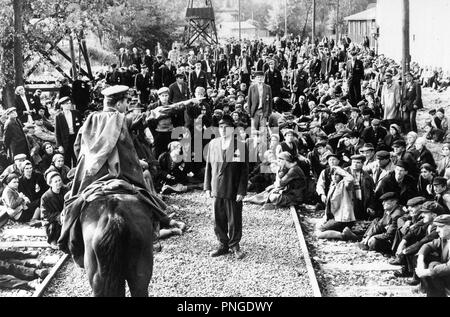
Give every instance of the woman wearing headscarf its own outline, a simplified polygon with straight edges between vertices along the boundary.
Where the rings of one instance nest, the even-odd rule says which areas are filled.
[[[274,184],[266,188],[265,191],[252,197],[244,199],[244,202],[247,202],[257,204],[264,204],[264,209],[270,209],[276,207],[288,207],[292,205],[297,205],[303,203],[307,184],[307,180],[303,171],[297,163],[296,159],[288,152],[281,152],[278,156],[278,165],[279,169],[276,175],[276,179]]]
[[[30,203],[31,203],[30,199],[18,190],[19,184],[19,176],[13,173],[7,176],[4,182],[5,182],[6,186],[2,194],[2,200],[3,204],[7,209],[9,216],[15,221],[23,223],[30,222],[30,226],[34,224],[39,220],[40,216],[40,209],[38,208],[33,209],[29,207]]]
[[[401,129],[399,125],[397,124],[391,124],[390,127],[389,132],[386,136],[384,140],[385,146],[386,144],[386,149],[384,150],[391,151],[393,150],[392,146],[394,142],[400,139],[402,139],[401,133]]]
[[[49,173],[54,171],[59,173],[62,179],[63,183],[66,187],[70,187],[71,180],[69,179],[68,175],[70,171],[70,168],[64,164],[64,156],[61,154],[55,154],[53,157],[51,166],[48,168],[44,174],[45,179]]]
[[[416,132],[410,131],[406,136],[406,144],[407,144],[406,148],[406,152],[410,152],[415,158],[417,158],[419,154],[415,146],[415,143],[418,137],[418,135]]]

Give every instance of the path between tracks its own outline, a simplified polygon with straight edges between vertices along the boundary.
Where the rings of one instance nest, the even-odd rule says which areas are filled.
[[[231,255],[215,258],[209,258],[209,252],[217,246],[213,230],[213,219],[210,199],[202,192],[197,191],[189,194],[168,197],[168,203],[178,205],[180,209],[174,218],[186,222],[188,229],[183,236],[171,238],[162,242],[162,252],[156,254],[152,281],[149,288],[149,295],[159,297],[284,297],[310,297],[314,295],[300,247],[294,222],[289,209],[261,210],[259,206],[245,204],[243,214],[243,235],[241,247],[247,256],[239,262]],[[91,296],[91,291],[84,271],[76,266],[72,260],[67,262],[43,296]]]

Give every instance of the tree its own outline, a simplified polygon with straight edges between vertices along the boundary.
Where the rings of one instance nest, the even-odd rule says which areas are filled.
[[[274,4],[268,11],[268,16],[266,22],[266,26],[269,32],[273,35],[281,33],[283,29],[283,25],[282,21],[284,21],[284,11],[278,4]]]

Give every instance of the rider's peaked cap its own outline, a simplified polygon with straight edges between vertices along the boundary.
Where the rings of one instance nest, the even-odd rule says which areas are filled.
[[[123,98],[128,94],[129,88],[128,86],[122,85],[114,85],[116,86],[112,86],[105,89],[101,92],[105,97],[106,98],[114,99],[119,100]]]

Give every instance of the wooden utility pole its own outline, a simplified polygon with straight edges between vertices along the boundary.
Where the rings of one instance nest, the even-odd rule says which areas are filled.
[[[336,15],[336,25],[335,30],[336,36],[336,40],[335,42],[337,47],[339,40],[339,16],[340,2],[341,1],[337,0]]]
[[[315,44],[315,34],[316,10],[316,4],[315,0],[312,0],[312,35],[311,40],[312,44]]]
[[[405,81],[405,74],[409,71],[410,63],[410,27],[409,4],[409,0],[403,0],[402,9],[402,31],[403,43],[402,66],[402,71],[403,75],[402,82],[403,84]]]
[[[288,34],[287,31],[288,33],[287,28],[287,10],[288,0],[285,0],[285,23],[284,30],[285,38],[287,39]]]
[[[241,42],[241,2],[242,1],[238,0],[238,14],[239,30],[239,42]]]
[[[15,33],[14,36],[14,58],[15,80],[15,86],[23,86],[24,81],[23,50],[22,41],[24,36],[23,29],[23,0],[13,0],[14,20],[14,29]]]
[[[77,75],[77,65],[76,61],[75,56],[74,46],[72,33],[70,31],[69,36],[69,42],[70,52],[70,56],[72,63],[72,80],[76,80],[78,76]]]

